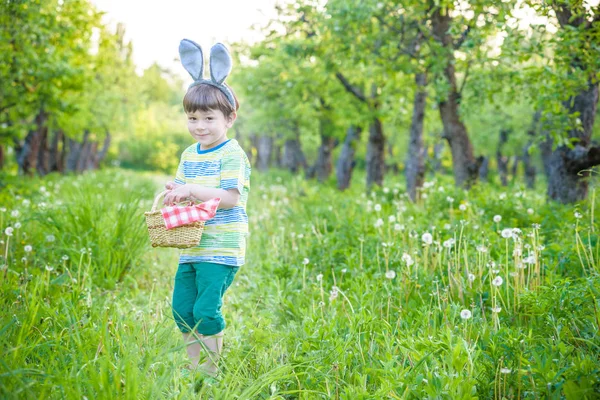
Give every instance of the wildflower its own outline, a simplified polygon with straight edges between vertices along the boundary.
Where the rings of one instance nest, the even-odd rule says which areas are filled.
[[[55,236],[53,235],[47,235],[46,237],[46,241],[51,243],[52,242],[56,241],[55,240]]]
[[[452,197],[448,196],[447,196],[446,200],[451,204],[455,201],[454,200]]]
[[[63,261],[65,261],[69,260],[69,256],[67,255],[63,255],[62,258]]]
[[[345,268],[341,270],[342,274],[347,272],[347,269]]]
[[[475,275],[471,273],[469,273],[468,275],[468,279],[471,283],[472,282],[475,280]]]
[[[385,275],[387,279],[391,279],[395,278],[396,274],[394,270],[390,270],[386,271]]]
[[[302,263],[305,265],[309,264],[309,262],[310,262],[308,258],[304,258]]]
[[[394,223],[396,221],[396,217],[394,215],[390,215],[388,218],[388,222],[390,223]]]
[[[501,235],[502,237],[507,239],[513,237],[513,232],[511,228],[506,228],[502,230]]]
[[[483,253],[485,253],[489,250],[483,245],[478,245],[476,248],[477,251]]]
[[[462,211],[466,211],[467,207],[467,205],[465,204],[461,204],[459,207],[460,210]]]
[[[422,235],[422,241],[423,241],[425,245],[431,245],[433,240],[432,235],[429,233],[427,232]]]
[[[472,317],[472,314],[470,310],[465,309],[461,311],[460,315],[462,319],[468,319]]]
[[[498,286],[502,285],[503,281],[502,277],[498,276],[497,277],[493,279],[492,283],[494,286]]]
[[[48,265],[46,265],[45,268],[47,271],[51,272],[54,268]]]
[[[576,219],[580,219],[582,218],[582,214],[576,211],[574,214],[574,215]]]
[[[25,245],[24,247],[24,251],[28,253],[32,251],[32,246],[30,245]]]
[[[541,227],[541,225],[536,223],[532,224],[532,227],[535,229],[540,229]]]
[[[495,223],[499,223],[502,219],[503,218],[499,215],[495,215],[493,218],[493,220]]]
[[[380,212],[382,208],[380,204],[375,204],[374,209],[376,212]]]
[[[506,374],[511,373],[511,369],[505,368],[501,368],[500,372],[504,374]]]
[[[403,253],[403,255],[401,259],[406,263],[406,265],[410,267],[410,266],[414,264],[414,261],[411,256],[407,253]]]
[[[529,256],[524,259],[523,258],[523,263],[528,264],[535,264],[536,260],[536,259],[534,255],[529,255]]]
[[[499,198],[499,199],[503,200],[506,199],[506,193],[500,193]]]
[[[535,212],[534,211],[532,208],[528,208],[527,211],[528,214],[531,215]]]
[[[11,213],[11,217],[14,217],[15,218],[19,216],[19,211],[17,210],[13,210]]]
[[[10,237],[11,235],[12,237],[13,233],[14,229],[11,227],[7,227],[5,230],[5,234]]]
[[[501,307],[493,307],[492,310],[493,313],[500,313],[501,311]]]
[[[27,257],[22,257],[21,260],[22,263],[26,263],[27,261]]]
[[[318,274],[316,278],[318,282],[321,282],[323,278],[323,274]]]
[[[335,300],[338,296],[338,290],[337,286],[333,286],[331,291],[330,292],[330,301],[331,301]]]
[[[16,229],[20,229],[22,225],[21,224],[20,222],[16,222],[14,225],[15,230]]]
[[[386,187],[383,189],[383,193],[388,194],[389,192],[389,188]]]
[[[381,243],[382,247],[386,248],[384,247],[388,247],[388,243],[384,242]]]
[[[450,249],[455,243],[455,239],[453,238],[451,238],[443,242],[443,246],[446,248]]]
[[[31,201],[28,199],[24,199],[23,201],[23,205],[26,207],[30,205]]]
[[[382,219],[380,218],[378,219],[377,220],[375,224],[374,223],[375,228],[380,228],[384,223]]]
[[[447,223],[444,225],[444,229],[446,230],[450,230],[451,229],[451,225]]]
[[[3,208],[0,208],[0,212],[4,213],[4,211],[5,213],[7,209],[5,207],[1,207]]]
[[[394,230],[397,231],[401,231],[405,229],[405,226],[401,224],[395,224],[394,226]]]
[[[393,194],[396,195],[399,193],[399,189],[398,188],[394,188],[393,190]]]

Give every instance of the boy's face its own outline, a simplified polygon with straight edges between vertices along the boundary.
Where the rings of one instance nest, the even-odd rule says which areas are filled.
[[[212,110],[206,111],[198,110],[192,113],[187,112],[188,128],[191,135],[201,146],[201,150],[207,150],[227,141],[227,130],[231,128],[236,118],[236,112],[232,113],[227,119],[220,110]]]

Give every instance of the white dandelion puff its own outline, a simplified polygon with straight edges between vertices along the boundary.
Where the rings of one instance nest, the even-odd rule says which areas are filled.
[[[320,282],[321,282],[323,278],[323,274],[318,274],[316,277],[317,281]]]
[[[493,279],[492,284],[497,287],[502,285],[503,281],[502,277],[498,276],[497,277]]]
[[[5,230],[5,234],[10,237],[11,236],[13,235],[14,229],[11,227],[7,227]]]
[[[470,319],[472,316],[472,314],[470,310],[465,309],[463,310],[462,310],[460,314],[461,318],[467,320],[465,319]]]
[[[32,251],[32,249],[33,249],[31,245],[25,245],[24,247],[24,251],[28,253]]]
[[[391,279],[395,278],[396,274],[394,270],[388,270],[385,274],[385,275],[387,279]]]
[[[493,220],[495,223],[499,223],[502,219],[503,218],[499,215],[495,215],[493,218]]]
[[[427,232],[423,234],[421,238],[424,244],[427,245],[431,245],[433,240],[433,239],[432,235],[428,232]]]

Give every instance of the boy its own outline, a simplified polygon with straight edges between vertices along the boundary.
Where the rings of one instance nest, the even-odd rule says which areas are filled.
[[[180,46],[181,61],[195,80],[186,93],[183,102],[189,132],[196,142],[183,151],[174,183],[169,181],[165,186],[170,191],[165,195],[164,204],[169,205],[188,200],[206,201],[219,196],[221,201],[215,217],[206,221],[201,241],[197,247],[182,250],[176,275],[173,296],[173,314],[178,327],[182,331],[192,368],[198,365],[203,346],[207,349],[207,359],[200,367],[202,371],[213,377],[217,375],[217,362],[222,351],[223,331],[226,325],[221,313],[222,299],[240,266],[244,264],[248,223],[246,207],[249,192],[250,164],[246,155],[235,139],[228,139],[227,131],[235,122],[239,105],[234,93],[223,82],[229,71],[218,71],[224,66],[214,64],[213,60],[218,57],[227,61],[229,54],[217,53],[226,49],[221,45],[215,45],[211,51],[211,81],[202,79],[203,60],[200,46],[185,39]]]

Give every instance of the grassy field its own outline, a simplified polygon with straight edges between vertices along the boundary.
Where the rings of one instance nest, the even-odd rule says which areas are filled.
[[[251,225],[248,259],[227,294],[224,311],[227,324],[221,382],[194,395],[192,382],[181,373],[187,355],[171,314],[170,299],[178,255],[175,249],[150,249],[142,215],[166,178],[117,170],[109,170],[77,177],[50,177],[45,180],[6,178],[0,194],[2,289],[0,309],[0,399],[155,399],[162,398],[271,399],[595,399],[600,391],[598,203],[595,191],[584,205],[566,206],[545,203],[543,193],[481,185],[468,192],[454,189],[446,178],[428,182],[419,205],[410,203],[403,194],[403,183],[391,175],[385,187],[366,196],[359,183],[346,193],[281,173],[253,174],[249,211]]]

